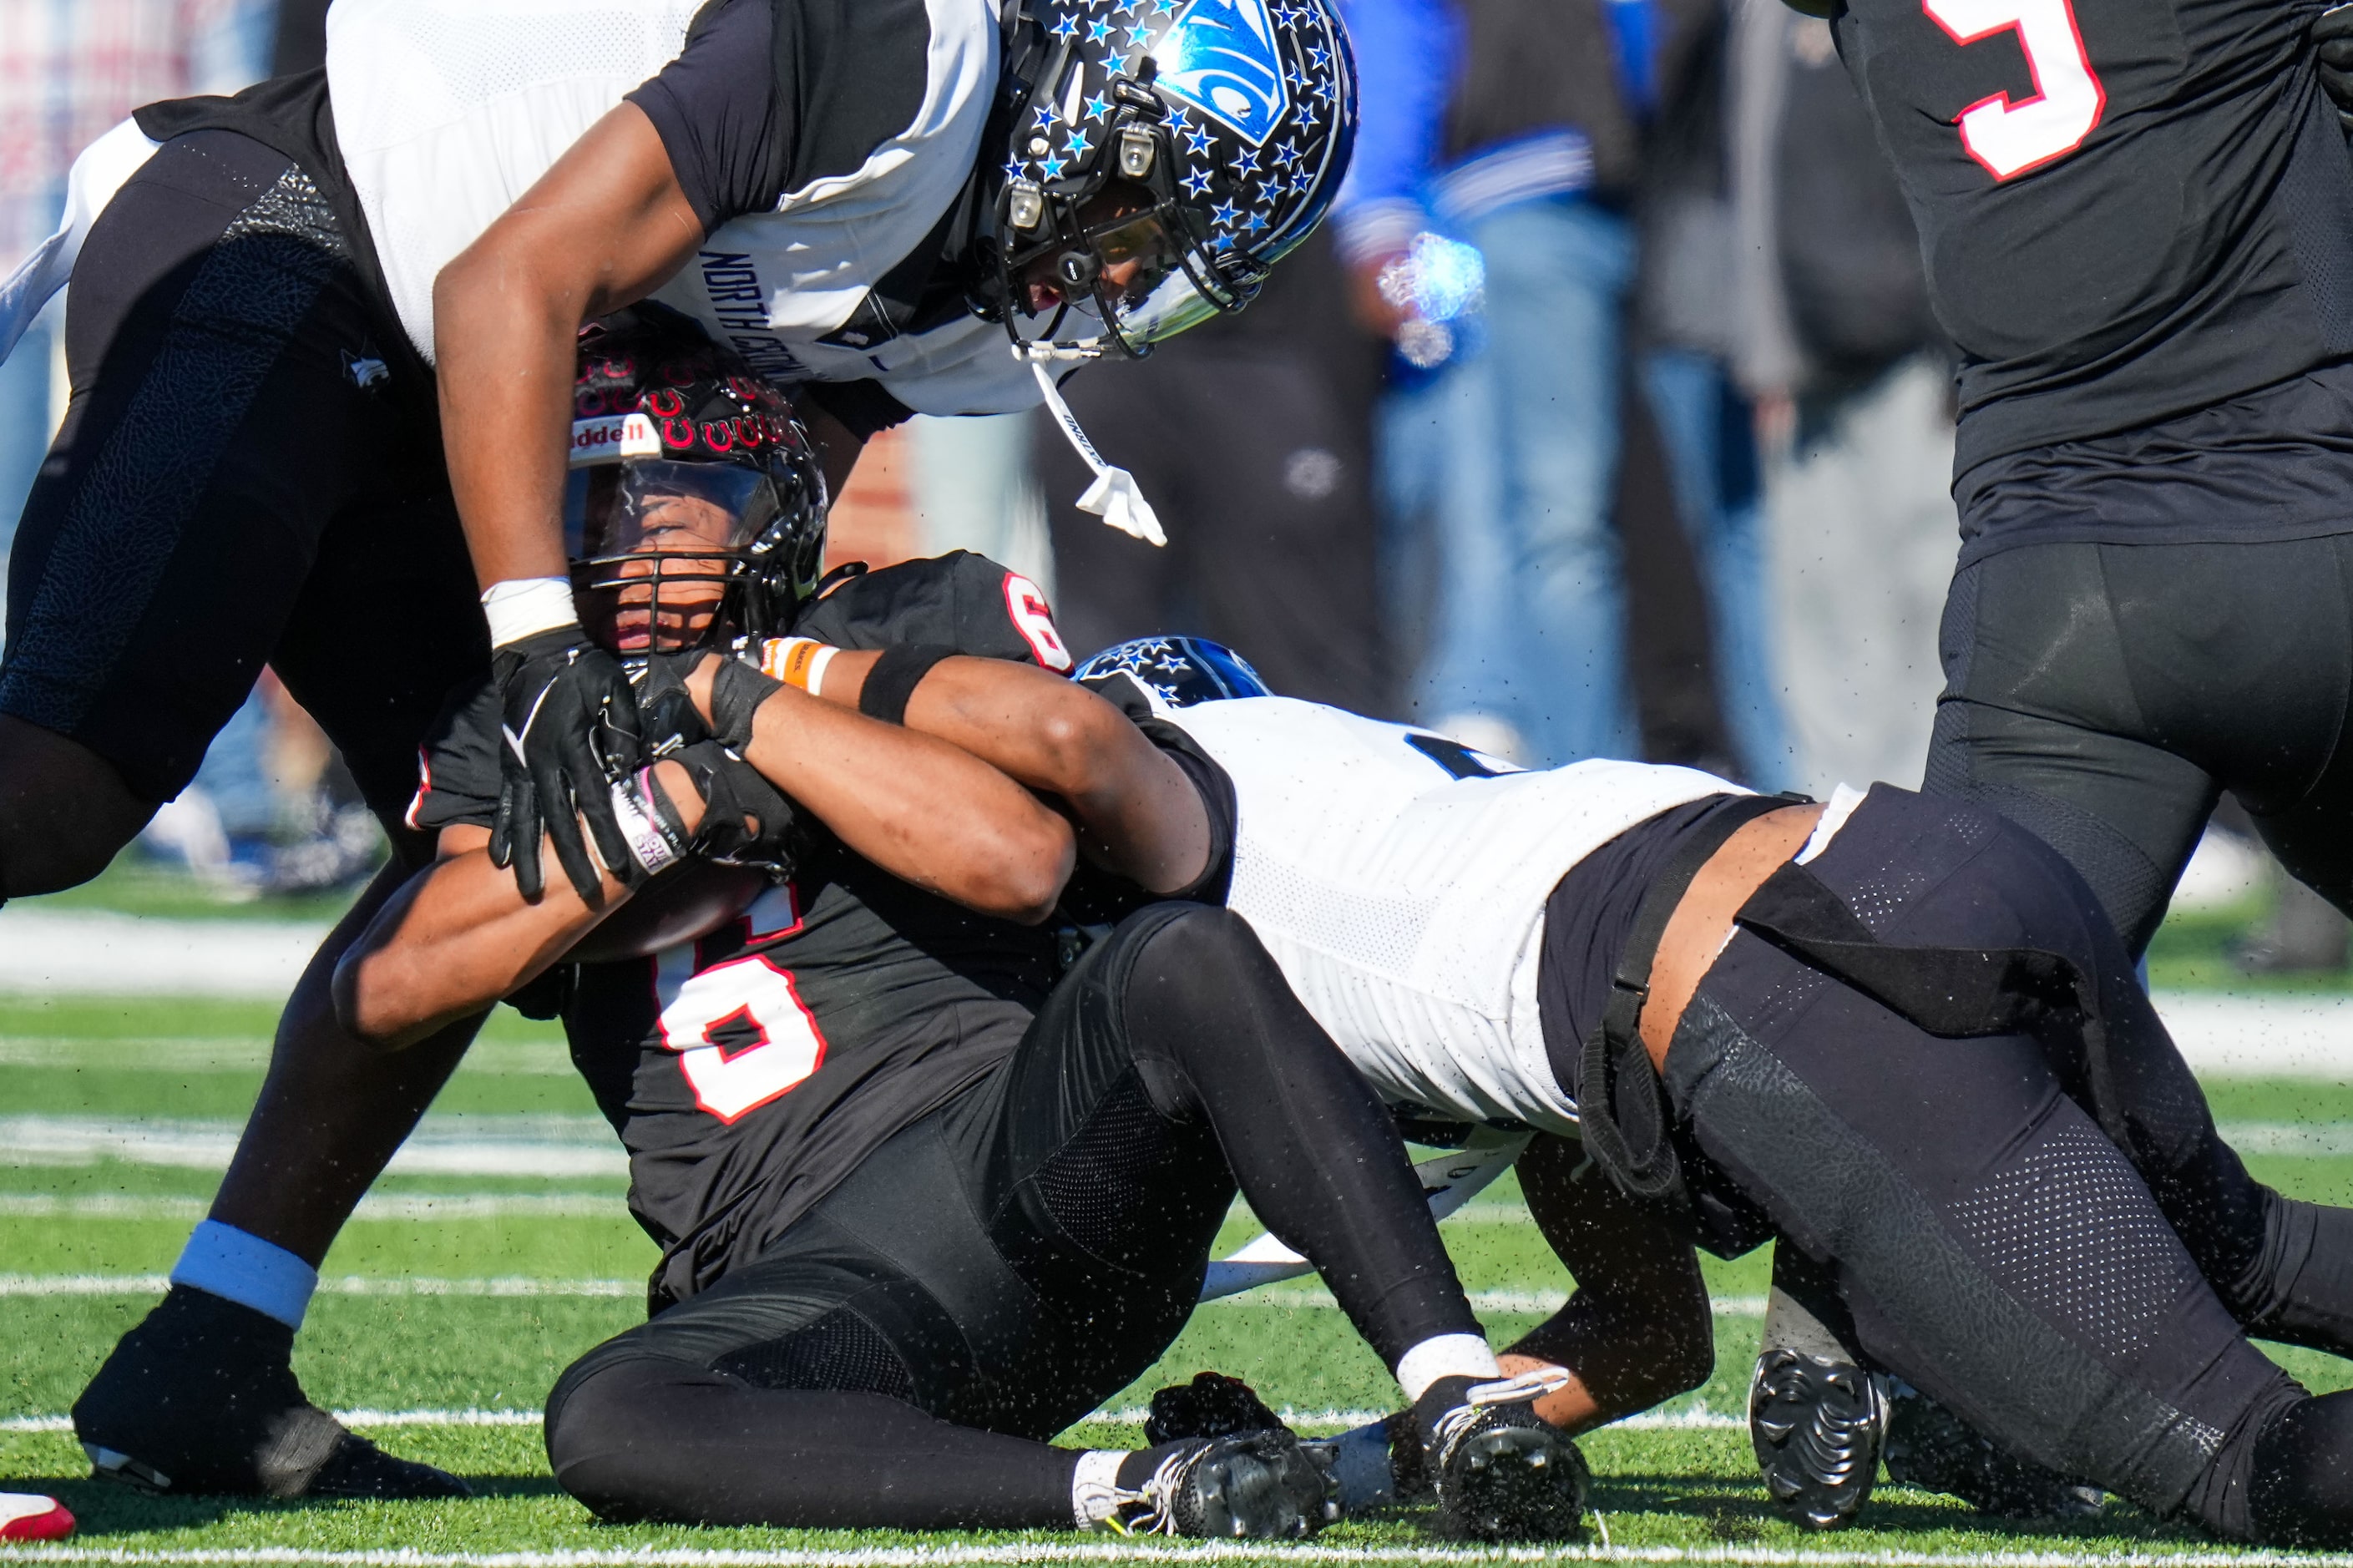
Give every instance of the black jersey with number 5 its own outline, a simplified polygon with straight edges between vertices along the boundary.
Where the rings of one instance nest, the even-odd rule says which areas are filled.
[[[2306,37],[2317,0],[1848,0],[1832,23],[1841,56],[1874,117],[1918,225],[1935,309],[1962,353],[1958,471],[2006,453],[2136,427],[2353,355],[2353,161],[2319,90]]]
[[[631,1211],[664,1251],[651,1290],[656,1304],[686,1299],[763,1248],[889,1137],[987,1072],[1011,1054],[1057,974],[1055,932],[981,916],[891,876],[819,829],[812,832],[789,884],[771,888],[740,917],[702,939],[638,961],[577,965],[552,976],[574,1060],[631,1154]],[[1071,663],[1042,595],[1029,579],[971,553],[890,567],[848,583],[805,612],[793,630],[846,648],[924,642],[1067,671]],[[426,752],[425,781],[410,819],[424,828],[491,822],[498,794],[498,719],[494,690],[487,706],[470,693],[454,700]]]

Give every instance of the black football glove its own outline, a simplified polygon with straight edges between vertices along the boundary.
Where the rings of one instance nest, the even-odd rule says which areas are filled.
[[[711,730],[714,736],[740,755],[747,751],[752,742],[754,717],[759,706],[783,685],[743,659],[730,658],[723,661],[712,679]]]
[[[1163,1387],[1152,1396],[1145,1429],[1146,1445],[1156,1445],[1184,1438],[1213,1438],[1258,1430],[1289,1430],[1282,1421],[1245,1382],[1210,1371],[1202,1371],[1188,1384]]]
[[[2337,110],[2342,128],[2353,134],[2353,5],[2341,5],[2322,14],[2310,26],[2317,58],[2317,72],[2322,88]]]
[[[583,900],[596,900],[601,884],[579,826],[584,816],[602,862],[628,885],[642,875],[614,812],[612,784],[638,768],[642,749],[636,697],[619,662],[571,626],[537,634],[495,650],[492,668],[501,694],[503,740],[500,804],[489,847],[494,865],[512,868],[522,896],[535,901],[544,889],[539,845],[543,832],[553,842],[559,863]]]
[[[677,762],[687,769],[705,808],[690,847],[694,852],[719,863],[751,867],[786,875],[793,866],[792,831],[794,817],[792,805],[766,778],[716,740],[706,740],[671,752],[665,760]],[[679,821],[675,810],[669,810],[670,821]]]
[[[687,653],[654,655],[632,669],[631,679],[637,691],[641,733],[647,756],[657,757],[711,738],[711,732],[688,692],[684,679],[707,654],[703,649]]]

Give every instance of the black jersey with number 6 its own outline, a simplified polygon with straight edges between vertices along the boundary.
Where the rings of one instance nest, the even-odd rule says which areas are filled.
[[[792,875],[716,932],[641,961],[575,966],[554,978],[574,1059],[631,1154],[631,1210],[664,1251],[651,1289],[656,1305],[688,1298],[771,1242],[892,1135],[982,1076],[1011,1054],[1057,975],[1055,932],[980,916],[891,876],[818,830]],[[923,642],[1066,670],[1071,664],[1041,594],[1029,580],[976,555],[960,552],[853,578],[808,608],[793,630],[846,648]],[[498,793],[497,710],[469,692],[455,700],[426,751],[425,779],[411,820],[425,828],[491,820]]]
[[[1935,309],[1961,353],[1958,473],[1993,456],[2149,425],[2353,354],[2353,162],[2320,91],[2305,36],[2319,0],[1848,0],[1832,23],[1841,56],[1873,113],[1918,225]]]

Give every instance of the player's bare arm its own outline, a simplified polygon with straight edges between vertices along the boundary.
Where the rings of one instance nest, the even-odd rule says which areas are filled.
[[[1714,1366],[1713,1319],[1708,1295],[1691,1244],[1622,1195],[1575,1142],[1548,1135],[1539,1137],[1515,1166],[1531,1215],[1551,1247],[1577,1281],[1577,1291],[1558,1312],[1498,1355],[1504,1372],[1517,1373],[1550,1364],[1569,1373],[1569,1384],[1536,1403],[1536,1413],[1573,1434],[1644,1409],[1704,1384]]]
[[[1166,752],[1150,742],[1118,709],[1091,690],[1041,668],[960,655],[935,665],[910,696],[904,718],[907,729],[941,738],[992,765],[1018,783],[1065,804],[1077,828],[1079,850],[1092,863],[1155,893],[1171,893],[1197,884],[1208,868],[1213,836],[1199,794]],[[843,652],[828,662],[818,694],[830,703],[855,708],[878,654]]]
[[[967,751],[912,728],[885,723],[791,686],[780,686],[757,706],[744,761],[859,853],[901,879],[986,914],[1035,925],[1050,915],[1075,862],[1076,844],[1070,825],[1012,778]],[[707,718],[718,657],[705,658],[686,682]],[[876,655],[848,656],[870,668]],[[955,663],[996,664],[994,660],[955,659]]]
[[[591,901],[561,885],[535,902],[522,900],[510,873],[493,864],[488,852],[489,828],[461,823],[441,829],[438,860],[402,887],[336,966],[333,986],[338,1020],[354,1037],[385,1049],[403,1049],[526,984],[568,953],[629,899],[633,890],[607,870],[600,900]],[[688,827],[699,825],[702,806],[681,766],[665,762],[655,768]],[[692,874],[691,863],[672,875]]]
[[[440,271],[433,290],[438,390],[448,471],[480,584],[565,575],[567,564],[560,521],[571,423],[576,339],[583,321],[636,301],[676,273],[704,237],[650,120],[626,102],[605,114],[500,218]]]

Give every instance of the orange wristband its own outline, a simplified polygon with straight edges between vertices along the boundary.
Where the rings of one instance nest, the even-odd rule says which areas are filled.
[[[769,638],[764,645],[761,662],[762,672],[773,679],[813,695],[820,694],[823,673],[839,648],[805,637]]]

